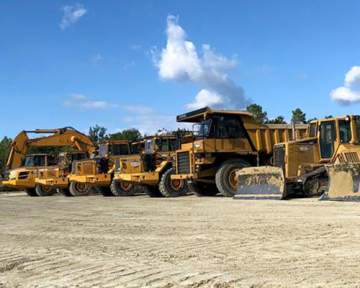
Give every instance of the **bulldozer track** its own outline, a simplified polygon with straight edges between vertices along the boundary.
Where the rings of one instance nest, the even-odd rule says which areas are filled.
[[[329,287],[356,286],[360,281],[359,254],[360,220],[357,203],[319,202],[315,199],[292,200],[287,202],[261,201],[235,201],[221,197],[209,198],[186,197],[174,199],[154,199],[144,196],[107,199],[100,196],[75,198],[52,197],[46,198],[30,198],[19,192],[15,195],[5,194],[0,195],[0,287],[164,287],[284,287],[323,286]]]

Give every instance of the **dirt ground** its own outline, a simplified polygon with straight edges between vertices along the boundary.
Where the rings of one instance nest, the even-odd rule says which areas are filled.
[[[199,198],[192,196],[174,199],[152,199],[144,196],[117,198],[106,198],[99,196],[68,198],[57,196],[45,198],[30,198],[19,192],[0,195],[0,287],[241,287],[344,287],[360,287],[360,203],[321,202],[316,199],[303,199],[288,201],[251,201],[222,198]]]

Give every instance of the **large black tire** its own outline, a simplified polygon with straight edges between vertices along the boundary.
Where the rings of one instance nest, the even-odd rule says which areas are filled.
[[[189,186],[190,191],[194,193],[195,195],[200,197],[207,196],[214,196],[219,193],[219,192],[215,184],[209,183],[195,182],[190,183],[192,184],[188,184]]]
[[[116,181],[114,178],[111,183],[110,188],[111,191],[114,196],[134,196],[135,194],[135,185],[129,182],[120,181]]]
[[[187,194],[189,190],[187,184],[185,180],[171,180],[171,175],[174,174],[174,168],[170,168],[164,172],[161,178],[159,185],[159,190],[164,197],[176,197],[183,196]]]
[[[56,192],[56,190],[54,188],[37,184],[35,187],[35,191],[37,195],[37,196],[42,197],[51,196],[55,194]]]
[[[99,193],[105,197],[110,197],[114,196],[109,186],[97,186],[99,187],[95,187],[92,189],[96,189]]]
[[[158,197],[163,197],[162,193],[159,191],[158,186],[152,186],[144,185],[143,187],[144,193],[153,198]]]
[[[28,196],[33,197],[37,197],[38,195],[37,196],[36,192],[34,188],[26,188],[25,191]]]
[[[90,190],[88,185],[87,185],[83,183],[74,182],[70,182],[69,189],[70,192],[72,196],[76,197],[81,196],[85,196],[89,195]]]
[[[66,197],[72,197],[74,196],[70,193],[69,188],[58,188],[56,189],[57,193],[58,193]]]
[[[237,188],[237,181],[235,175],[238,170],[249,165],[247,162],[241,159],[235,159],[233,160],[229,160],[224,162],[220,168],[218,170],[215,176],[215,180],[216,186],[220,193],[224,196],[228,197],[232,197],[235,195]]]

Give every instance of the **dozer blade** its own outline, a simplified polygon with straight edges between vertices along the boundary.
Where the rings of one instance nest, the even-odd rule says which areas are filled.
[[[360,164],[354,164],[340,164],[326,165],[325,168],[327,172],[329,179],[329,184],[328,189],[320,198],[320,200],[349,201],[360,201]]]
[[[285,181],[284,174],[282,169],[278,167],[266,166],[243,168],[237,172],[237,184],[238,182],[237,191],[235,194],[234,199],[249,199],[256,200],[269,199],[273,199],[277,200],[285,198]]]

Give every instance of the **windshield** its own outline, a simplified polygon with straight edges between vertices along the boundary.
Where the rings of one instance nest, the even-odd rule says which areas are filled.
[[[155,142],[154,144],[153,140],[149,139],[147,140],[145,140],[145,148],[144,150],[145,154],[150,154],[154,153],[155,148],[154,146]]]
[[[106,156],[108,153],[108,145],[104,144],[100,144],[99,147],[98,152],[99,150],[99,156],[102,157],[106,157]]]
[[[130,153],[129,149],[129,145],[127,144],[113,144],[109,146],[109,153],[112,155],[128,155]]]
[[[204,138],[209,136],[210,131],[212,122],[211,119],[208,119],[198,124],[194,124],[193,128],[193,132],[196,137],[202,137]]]
[[[46,156],[44,155],[28,155],[30,156],[26,156],[24,160],[24,166],[28,167],[45,166],[45,160]]]

